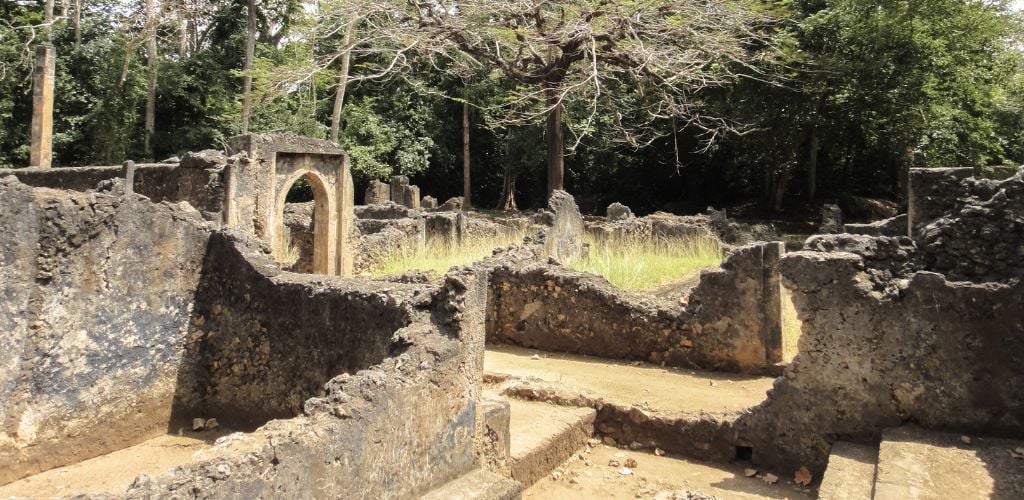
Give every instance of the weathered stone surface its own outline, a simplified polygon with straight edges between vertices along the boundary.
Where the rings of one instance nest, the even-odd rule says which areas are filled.
[[[947,211],[956,198],[960,187],[960,181],[973,175],[973,169],[969,168],[937,169],[912,168],[909,173],[908,182],[908,216],[909,234],[916,238],[923,227]]]
[[[437,209],[443,211],[460,211],[463,209],[464,201],[463,197],[451,197]]]
[[[429,244],[432,241],[440,241],[446,244],[455,245],[461,244],[467,232],[467,225],[466,218],[462,212],[434,212],[426,215],[425,220],[426,240]]]
[[[370,182],[365,192],[364,201],[364,205],[372,205],[383,204],[390,201],[390,185],[375,179],[370,181]]]
[[[946,204],[946,212],[929,221],[921,221],[914,239],[923,252],[924,268],[945,273],[952,279],[965,279],[977,281],[1004,281],[1011,278],[1024,278],[1024,178],[1019,174],[1005,180],[968,179],[959,183],[957,197]],[[935,205],[942,204],[936,199]]]
[[[1024,361],[1024,309],[1004,305],[1024,303],[1024,285],[1016,281],[1009,284],[950,282],[938,274],[918,270],[886,290],[878,291],[864,267],[870,261],[852,253],[804,252],[789,253],[782,260],[782,276],[793,293],[793,300],[802,323],[800,351],[771,392],[766,402],[736,423],[740,437],[752,443],[756,462],[782,467],[809,466],[816,475],[820,473],[834,435],[860,439],[877,438],[882,429],[910,420],[927,427],[1012,436],[1024,432],[1024,373],[1019,369]],[[779,435],[800,436],[793,440],[777,440]]]
[[[390,200],[395,203],[400,205],[404,205],[405,199],[405,193],[409,185],[409,181],[408,176],[396,175],[391,177],[390,186]]]
[[[821,209],[821,223],[817,231],[822,234],[837,234],[843,232],[843,216],[842,211],[838,205],[832,204],[824,204]]]
[[[438,206],[438,200],[430,195],[422,197],[420,207],[425,210],[428,209],[436,209]]]
[[[615,359],[638,359],[674,366],[693,367],[731,371],[762,372],[778,361],[777,346],[781,335],[777,265],[782,244],[774,243],[740,248],[723,263],[722,269],[703,273],[687,307],[680,307],[677,303],[623,292],[601,278],[556,266],[531,264],[520,267],[509,265],[499,267],[492,273],[491,298],[488,311],[488,342],[510,344],[550,351],[577,353]]]
[[[355,217],[360,220],[375,219],[397,219],[415,217],[420,216],[419,212],[410,209],[402,205],[389,201],[378,204],[357,207],[354,211]]]
[[[403,204],[407,207],[414,210],[420,210],[420,190],[418,186],[412,185],[406,188],[404,195]]]
[[[355,260],[355,269],[357,273],[365,272],[375,265],[395,252],[412,252],[424,245],[426,232],[425,221],[423,217],[377,220],[373,219],[363,220],[357,220],[359,235]]]
[[[0,439],[0,484],[28,474],[98,455],[142,441],[166,430],[177,371],[182,359],[209,231],[197,212],[186,205],[154,204],[142,197],[68,192],[28,187],[7,176],[0,183],[0,277],[5,300],[0,313]]]
[[[553,259],[564,264],[569,264],[584,256],[585,249],[583,240],[585,233],[585,229],[582,217],[573,197],[564,191],[555,190],[550,195],[544,215],[550,227],[542,232],[542,257]]]
[[[843,224],[843,231],[852,234],[860,234],[874,236],[908,236],[907,214],[901,214],[893,217],[865,224]]]
[[[222,166],[227,163],[227,157],[223,151],[213,150],[204,150],[196,152],[186,152],[180,162],[180,167],[185,168],[189,168],[208,169]]]
[[[608,206],[606,210],[606,219],[610,221],[627,220],[635,218],[635,216],[629,207],[620,203],[616,202]]]

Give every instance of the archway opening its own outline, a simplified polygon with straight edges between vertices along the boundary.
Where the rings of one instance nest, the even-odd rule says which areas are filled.
[[[278,229],[277,227],[274,249],[274,256],[284,269],[295,272],[306,273],[329,274],[329,211],[330,205],[326,187],[322,179],[311,172],[304,172],[285,184],[279,196]]]

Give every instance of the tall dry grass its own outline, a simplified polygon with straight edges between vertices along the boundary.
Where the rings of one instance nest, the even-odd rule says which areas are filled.
[[[575,269],[600,275],[619,288],[634,291],[652,290],[666,284],[684,279],[697,273],[703,269],[718,266],[722,259],[722,244],[716,237],[708,236],[678,237],[666,237],[588,238],[590,245],[589,258],[578,261],[572,265]]]
[[[461,245],[442,240],[434,240],[419,248],[406,248],[397,250],[389,254],[368,271],[373,276],[384,276],[400,274],[412,271],[426,272],[434,276],[441,276],[454,266],[470,264],[493,254],[493,249],[521,243],[527,233],[526,231],[514,231],[491,237],[464,238]]]

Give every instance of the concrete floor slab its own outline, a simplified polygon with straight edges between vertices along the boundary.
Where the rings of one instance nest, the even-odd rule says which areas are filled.
[[[905,426],[884,431],[879,453],[877,479],[874,498],[878,500],[1001,499],[1024,499],[1024,460],[1012,456],[1019,450],[1024,451],[1024,442],[1006,439],[974,437],[927,431],[915,427]]]

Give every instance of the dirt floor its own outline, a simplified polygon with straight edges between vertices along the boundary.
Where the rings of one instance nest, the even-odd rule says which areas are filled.
[[[725,373],[707,372],[661,367],[648,363],[626,362],[583,356],[552,353],[508,346],[489,346],[485,355],[485,371],[525,379],[537,379],[611,402],[631,406],[638,406],[666,415],[684,415],[701,413],[733,413],[757,405],[765,399],[767,390],[771,388],[774,379],[769,377],[756,377]]]
[[[194,454],[211,448],[215,440],[230,433],[228,429],[220,428],[214,431],[186,432],[182,435],[162,435],[133,446],[71,465],[43,472],[0,487],[0,498],[17,497],[44,497],[67,496],[84,493],[124,492],[140,473],[155,476],[164,471],[178,465],[191,462]]]
[[[676,491],[685,490],[724,499],[758,499],[771,498],[808,499],[813,498],[812,490],[794,485],[791,478],[781,478],[773,485],[764,480],[764,474],[758,471],[753,477],[746,477],[747,466],[740,464],[722,464],[689,460],[637,451],[629,451],[598,444],[588,452],[584,450],[575,455],[549,475],[524,492],[524,498],[548,499],[647,498],[673,498],[667,494]],[[629,459],[635,460],[635,467],[624,467]],[[609,463],[619,463],[615,467]]]

